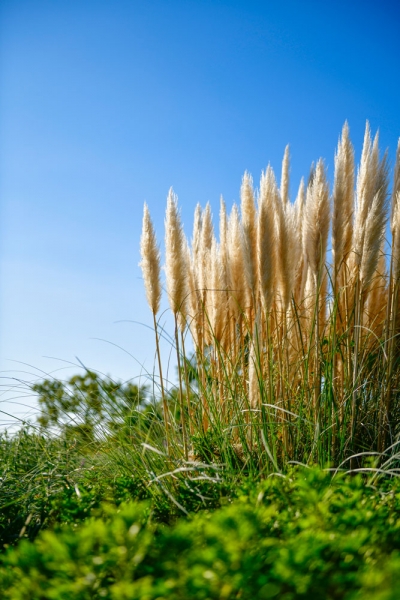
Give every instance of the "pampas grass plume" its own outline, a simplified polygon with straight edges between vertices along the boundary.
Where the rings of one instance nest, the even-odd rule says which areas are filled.
[[[400,280],[400,189],[397,193],[397,195],[395,203],[395,207],[392,219],[392,250],[393,272],[393,278],[396,283]]]
[[[212,242],[211,255],[211,297],[212,301],[209,314],[213,334],[216,340],[221,341],[223,333],[225,329],[226,305],[226,296],[224,292],[224,279],[223,266],[220,253],[220,249],[214,237]]]
[[[248,288],[251,296],[255,297],[257,277],[256,247],[257,235],[257,216],[255,204],[252,178],[248,172],[245,172],[242,182],[241,191],[241,210],[243,233],[243,254],[245,267],[245,271]]]
[[[354,173],[354,150],[349,137],[349,128],[347,122],[343,125],[342,134],[335,157],[335,170],[333,194],[332,237],[333,273],[333,283],[336,293],[337,279],[344,260],[347,256],[351,249],[353,205]]]
[[[392,194],[392,214],[393,216],[394,209],[397,205],[399,201],[400,197],[400,139],[399,139],[397,148],[396,157],[394,176],[394,180]]]
[[[281,184],[280,189],[280,193],[283,204],[286,206],[289,200],[289,168],[290,164],[289,145],[287,145],[285,149],[284,154],[282,165]]]
[[[235,204],[232,209],[228,223],[228,241],[229,265],[231,292],[232,299],[231,304],[232,311],[236,314],[240,311],[243,311],[245,307],[245,292],[243,279],[244,267],[242,232],[240,221],[238,206]]]
[[[261,179],[259,202],[257,240],[258,272],[261,297],[263,304],[264,310],[269,311],[273,300],[274,292],[274,288],[276,255],[276,245],[274,219],[275,201],[274,197],[275,191],[275,181],[270,165]]]
[[[373,167],[376,173],[375,184],[375,194],[365,222],[365,229],[360,267],[360,278],[365,289],[369,284],[373,274],[377,266],[379,256],[379,252],[384,238],[387,218],[387,210],[388,196],[387,192],[388,186],[388,174],[387,157],[386,153],[379,165]]]
[[[299,187],[297,197],[294,203],[297,227],[297,233],[299,241],[299,258],[295,277],[294,288],[294,294],[295,300],[298,306],[303,300],[303,296],[307,277],[307,269],[308,267],[307,258],[303,248],[303,237],[306,227],[305,217],[306,193],[304,180],[302,177]]]
[[[187,299],[187,275],[185,246],[185,238],[179,215],[176,196],[171,188],[168,195],[165,225],[166,265],[167,291],[170,305],[173,312],[176,316],[179,311],[183,311],[184,304]]]
[[[145,202],[144,207],[142,233],[140,247],[142,261],[139,263],[142,270],[147,300],[153,314],[157,314],[160,305],[161,295],[160,266],[160,252],[158,247],[154,230],[147,204]]]
[[[315,279],[320,278],[325,261],[329,230],[330,220],[330,213],[329,190],[324,168],[323,161],[320,159],[317,164],[313,178],[307,190],[306,211],[306,227],[303,241],[309,265]]]
[[[200,238],[198,250],[198,261],[196,266],[198,275],[197,277],[204,303],[205,301],[209,284],[210,272],[210,255],[212,242],[214,235],[212,220],[211,208],[208,202],[203,213],[200,234]]]
[[[356,204],[356,209],[353,236],[353,254],[352,258],[353,264],[353,268],[356,272],[360,266],[362,258],[364,242],[366,221],[376,193],[376,181],[379,162],[378,135],[376,135],[372,144],[369,122],[367,120],[364,140],[361,161],[357,177],[357,184],[356,189],[357,193]]]

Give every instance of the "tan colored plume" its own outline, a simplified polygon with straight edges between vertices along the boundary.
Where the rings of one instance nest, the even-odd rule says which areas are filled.
[[[303,241],[308,262],[315,281],[321,278],[323,269],[325,262],[330,222],[330,211],[329,190],[324,167],[322,159],[320,159],[317,164],[311,183],[308,187],[307,191],[306,210],[305,209],[306,224],[304,232]]]
[[[177,197],[171,188],[168,194],[165,227],[166,264],[165,267],[168,298],[172,311],[176,316],[178,312],[186,313],[184,306],[188,298],[186,252],[186,241],[181,223],[177,202]]]
[[[200,246],[202,223],[202,210],[199,202],[196,206],[194,216],[193,234],[192,241],[192,250],[194,259],[197,261],[199,254],[200,250]]]
[[[243,252],[246,280],[248,288],[250,300],[254,299],[256,294],[257,274],[256,239],[257,241],[257,216],[254,196],[253,183],[252,179],[249,173],[245,172],[242,182],[241,191],[241,210],[243,233],[242,239],[243,243]]]
[[[160,266],[160,252],[158,247],[154,230],[147,204],[145,202],[144,207],[142,231],[140,248],[141,252],[141,260],[140,265],[142,270],[147,300],[153,314],[157,314],[160,305],[161,295]]]
[[[226,205],[224,200],[221,195],[220,202],[220,222],[219,220],[220,228],[219,232],[220,244],[220,254],[223,270],[223,287],[226,291],[230,287],[229,276],[229,261],[228,238],[228,222],[226,210]]]
[[[208,202],[203,213],[200,239],[198,259],[198,281],[203,299],[205,301],[207,294],[207,289],[210,287],[209,284],[211,261],[210,257],[212,242],[214,235],[212,220],[211,208]]]
[[[395,207],[392,219],[392,251],[393,273],[393,278],[395,282],[400,281],[400,191],[398,191],[396,200]]]
[[[213,335],[218,342],[221,342],[223,334],[225,330],[226,322],[226,295],[224,287],[224,271],[218,244],[214,238],[212,242],[211,255],[211,295],[212,301],[209,315],[211,322],[211,326]]]
[[[305,227],[305,222],[306,190],[304,180],[302,177],[299,187],[298,193],[295,202],[296,226],[299,239],[299,259],[295,276],[294,293],[295,301],[298,306],[304,301],[304,290],[306,285],[308,264],[306,255],[304,251],[303,238]]]
[[[335,158],[335,169],[333,195],[332,236],[333,278],[333,284],[336,295],[337,289],[337,282],[340,281],[340,272],[344,266],[343,263],[347,258],[351,249],[353,223],[352,223],[354,207],[354,150],[349,137],[349,128],[347,122],[343,125],[341,140],[340,138]]]
[[[231,289],[231,306],[233,313],[237,315],[241,311],[245,310],[245,303],[244,268],[242,233],[238,207],[234,203],[228,222],[228,238],[229,260],[230,283]]]
[[[400,138],[399,138],[397,147],[396,156],[394,175],[394,179],[392,193],[392,203],[391,220],[392,236],[393,234],[393,230],[394,214],[397,206],[400,200]]]
[[[353,250],[352,261],[353,269],[356,273],[360,267],[363,254],[365,231],[367,217],[373,203],[376,191],[376,185],[379,163],[378,135],[375,136],[374,143],[372,143],[369,123],[367,122],[365,131],[362,155],[357,177],[356,196],[356,205],[353,236]]]
[[[360,279],[365,290],[368,287],[378,263],[380,249],[384,239],[387,219],[388,197],[388,171],[387,154],[385,154],[381,162],[379,162],[379,155],[377,154],[378,165],[374,169],[376,173],[374,185],[374,195],[371,206],[367,214],[364,230],[362,253],[360,267]]]
[[[262,174],[260,186],[258,217],[257,243],[258,271],[260,291],[263,304],[264,310],[269,311],[273,302],[275,282],[276,249],[275,226],[274,218],[275,210],[275,198],[276,190],[275,179],[271,168],[269,165],[265,174]]]
[[[290,162],[289,145],[287,145],[285,149],[284,154],[282,165],[281,182],[280,191],[281,199],[285,207],[289,201],[289,172]]]

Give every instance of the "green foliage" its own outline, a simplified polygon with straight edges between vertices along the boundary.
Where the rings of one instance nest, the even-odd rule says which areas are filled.
[[[165,443],[165,431],[157,404],[149,402],[138,388],[115,384],[88,373],[66,383],[46,381],[35,389],[42,399],[41,427],[21,430],[14,436],[0,435],[0,543],[3,550],[0,560],[0,597],[13,600],[92,599],[127,600],[269,598],[291,599],[396,600],[400,594],[400,484],[390,476],[397,473],[398,457],[395,451],[376,457],[362,457],[352,465],[364,467],[363,475],[347,476],[326,471],[292,467],[286,462],[278,474],[271,443],[272,429],[266,430],[262,442],[254,435],[256,424],[246,421],[246,410],[234,416],[235,427],[227,429],[217,420],[204,431],[200,421],[191,421],[189,459],[183,457],[178,392],[175,388],[168,393],[171,414],[169,449]],[[192,408],[197,399],[198,381],[192,390]],[[193,418],[188,408],[185,417]]]
[[[143,448],[144,440],[150,441],[148,428],[143,438],[137,428],[135,437],[115,436],[85,444],[78,440],[63,436],[52,437],[36,432],[33,428],[20,430],[13,438],[3,434],[0,439],[0,552],[4,545],[15,544],[23,538],[33,540],[42,529],[50,528],[57,524],[78,522],[98,511],[104,501],[117,505],[124,501],[136,499],[151,499],[155,519],[168,523],[185,512],[194,512],[204,508],[213,508],[220,505],[221,498],[234,496],[235,492],[226,481],[216,476],[214,468],[196,463],[184,466],[181,461],[170,460],[164,455]]]
[[[38,395],[38,401],[41,412],[38,421],[42,429],[46,430],[53,426],[58,427],[67,438],[75,438],[88,442],[92,441],[96,434],[110,435],[115,434],[128,436],[132,434],[132,429],[140,423],[143,425],[146,421],[146,415],[149,409],[149,399],[146,387],[140,387],[130,382],[124,384],[100,377],[97,373],[87,370],[84,375],[77,375],[72,377],[65,383],[59,380],[46,380],[32,386],[32,390]]]
[[[149,504],[123,504],[118,508],[103,504],[101,517],[92,518],[80,525],[64,526],[61,530],[42,532],[34,543],[24,541],[3,556],[0,577],[2,597],[14,600],[75,599],[80,600],[103,598],[119,600],[194,599],[268,598],[291,599],[395,600],[400,593],[400,487],[396,481],[385,494],[366,485],[360,477],[338,476],[332,480],[330,475],[317,470],[299,470],[285,478],[271,477],[254,488],[251,483],[236,501],[211,513],[203,512],[189,519],[182,518],[172,526],[155,525]]]
[[[112,473],[95,455],[82,455],[77,444],[68,439],[46,437],[26,429],[11,438],[6,435],[0,436],[0,550],[4,545],[13,544],[23,538],[34,539],[40,530],[58,523],[71,523],[84,519],[104,501],[110,501],[117,505],[126,500],[146,497],[146,491],[141,479],[120,471]]]

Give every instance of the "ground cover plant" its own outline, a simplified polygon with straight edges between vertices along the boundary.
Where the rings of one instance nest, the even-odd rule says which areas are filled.
[[[24,541],[14,550],[3,557],[0,573],[0,585],[5,599],[85,599],[98,598],[152,600],[167,598],[175,599],[278,598],[352,599],[395,600],[400,590],[399,484],[395,484],[386,493],[366,484],[361,477],[332,476],[319,470],[301,468],[292,471],[284,478],[269,478],[256,486],[240,490],[238,499],[216,511],[200,513],[192,518],[181,519],[172,526],[158,525],[153,518],[149,503],[125,503],[119,506],[104,506],[101,518],[92,517],[79,526],[72,525],[41,533],[34,543]]]
[[[167,199],[165,249],[165,285],[175,325],[171,338],[158,322],[162,291],[160,253],[148,208],[144,206],[141,259],[146,294],[153,317],[158,374],[149,374],[149,386],[115,382],[88,370],[65,381],[49,379],[33,385],[40,410],[39,419],[13,436],[1,436],[0,527],[1,558],[0,585],[5,598],[359,598],[392,599],[399,597],[399,545],[400,323],[400,142],[391,183],[387,155],[380,156],[377,134],[372,140],[368,123],[358,171],[346,123],[336,151],[333,188],[330,193],[323,160],[312,166],[307,183],[302,181],[294,203],[289,199],[289,150],[285,150],[279,186],[270,166],[263,174],[257,191],[248,172],[243,176],[240,208],[234,205],[229,215],[222,199],[217,243],[210,206],[196,208],[191,244],[184,234],[175,193],[171,189]],[[167,336],[177,354],[178,384],[172,386],[163,377],[159,338]]]

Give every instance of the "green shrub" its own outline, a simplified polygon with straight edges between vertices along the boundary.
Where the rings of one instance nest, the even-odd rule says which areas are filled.
[[[43,431],[56,427],[65,438],[74,440],[84,445],[93,441],[96,436],[119,436],[130,437],[135,427],[149,427],[146,417],[150,407],[155,408],[151,403],[145,386],[139,387],[131,382],[125,383],[113,381],[106,377],[101,377],[93,371],[87,370],[82,374],[70,377],[66,382],[55,379],[46,379],[32,386],[32,391],[37,394],[40,415],[37,420]]]
[[[5,599],[19,600],[68,599],[152,600],[173,599],[246,599],[263,598],[296,599],[393,600],[400,596],[400,486],[394,481],[386,492],[366,486],[360,477],[334,477],[321,471],[302,469],[285,478],[271,477],[255,488],[251,486],[235,501],[213,512],[204,511],[193,517],[181,519],[172,526],[154,524],[149,503],[124,503],[118,508],[103,504],[101,518],[92,518],[79,525],[65,526],[53,531],[42,532],[34,543],[23,541],[4,555],[0,572],[0,588]]]

